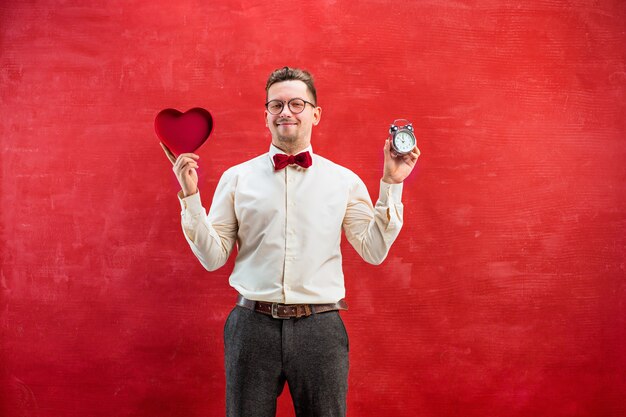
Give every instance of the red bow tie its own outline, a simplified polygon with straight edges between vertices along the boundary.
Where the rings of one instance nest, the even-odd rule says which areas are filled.
[[[275,171],[280,170],[291,164],[296,164],[304,168],[309,168],[312,164],[312,159],[310,153],[307,151],[300,153],[296,155],[276,154],[273,156]]]

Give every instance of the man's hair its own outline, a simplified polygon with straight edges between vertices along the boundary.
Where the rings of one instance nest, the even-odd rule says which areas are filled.
[[[286,66],[272,72],[269,77],[266,84],[266,99],[270,87],[274,84],[280,82],[292,80],[298,80],[305,83],[313,99],[314,104],[317,105],[317,96],[312,75],[305,70]]]

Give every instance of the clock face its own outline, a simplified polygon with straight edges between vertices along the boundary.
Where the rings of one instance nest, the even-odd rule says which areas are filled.
[[[393,143],[395,150],[399,153],[409,153],[415,146],[415,139],[413,135],[408,132],[404,131],[400,131],[395,135],[393,139]]]

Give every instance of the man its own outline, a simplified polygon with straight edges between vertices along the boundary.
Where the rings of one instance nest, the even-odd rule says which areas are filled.
[[[311,146],[312,128],[320,122],[322,110],[317,104],[317,97],[312,78],[307,71],[286,67],[272,72],[266,86],[265,122],[273,137],[269,152],[227,170],[219,181],[208,216],[201,203],[197,182],[198,156],[189,152],[176,158],[164,147],[181,186],[182,228],[192,251],[207,270],[214,271],[226,262],[236,241],[238,249],[235,266],[228,282],[241,295],[226,321],[224,333],[227,403],[227,417],[274,417],[276,402],[287,380],[297,417],[316,416],[345,416],[348,370],[348,338],[338,311],[346,308],[340,248],[341,231],[365,261],[376,265],[383,261],[401,228],[403,207],[400,201],[403,181],[411,172],[419,156],[418,148],[403,156],[393,154],[388,138],[384,146],[384,169],[377,205],[373,207],[364,183],[352,172],[314,153]]]

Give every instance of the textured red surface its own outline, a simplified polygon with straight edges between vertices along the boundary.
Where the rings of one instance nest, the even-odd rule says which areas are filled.
[[[375,197],[382,166],[382,145],[389,123],[401,116],[414,122],[423,156],[404,190],[406,225],[385,263],[378,268],[364,264],[349,246],[344,248],[350,311],[343,315],[351,338],[350,417],[621,416],[626,414],[626,8],[624,1],[543,0],[429,1],[399,2],[330,0],[289,3],[242,1],[55,1],[3,2],[0,6],[0,199],[1,267],[0,416],[146,416],[223,416],[224,394],[222,327],[236,296],[226,281],[233,262],[215,273],[205,272],[187,247],[180,229],[176,179],[154,135],[153,120],[159,109],[211,108],[217,127],[201,151],[200,184],[206,206],[223,170],[267,150],[270,137],[263,124],[264,83],[270,71],[285,64],[308,68],[315,74],[323,117],[312,138],[315,151],[357,171]],[[280,416],[294,415],[286,398],[280,398]]]

